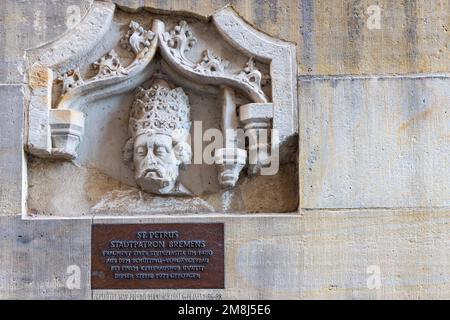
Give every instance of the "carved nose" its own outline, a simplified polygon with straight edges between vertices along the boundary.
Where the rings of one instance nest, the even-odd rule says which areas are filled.
[[[147,155],[147,158],[148,164],[156,164],[156,160],[152,152],[149,151]]]

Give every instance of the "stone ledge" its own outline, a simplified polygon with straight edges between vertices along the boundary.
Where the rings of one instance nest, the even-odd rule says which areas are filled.
[[[298,217],[281,218],[277,216],[252,218],[235,217],[202,219],[209,222],[223,221],[225,225],[226,257],[226,290],[218,290],[148,290],[129,291],[89,290],[90,221],[23,221],[18,217],[0,217],[0,298],[29,298],[136,299],[176,299],[182,297],[222,299],[375,299],[444,299],[448,297],[450,278],[450,257],[448,247],[450,231],[450,217],[446,211],[357,210],[351,211],[332,211],[315,210],[306,212]],[[69,265],[79,265],[81,269],[81,290],[68,290],[65,283],[69,276],[66,271]],[[367,287],[367,281],[371,274],[366,271],[372,266],[380,268],[381,288],[372,290]],[[155,219],[143,219],[141,223],[171,223],[175,219],[159,218]],[[177,222],[199,222],[198,218],[179,218]],[[34,278],[29,278],[29,265],[33,265]]]

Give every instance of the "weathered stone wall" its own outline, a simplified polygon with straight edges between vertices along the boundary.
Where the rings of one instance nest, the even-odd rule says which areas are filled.
[[[24,49],[41,45],[63,34],[77,17],[86,14],[92,0],[31,1],[5,1],[0,12],[0,217],[0,298],[110,298],[134,295],[151,298],[215,297],[228,298],[449,298],[450,268],[449,234],[450,192],[450,53],[449,45],[450,2],[446,0],[377,1],[365,0],[324,1],[320,0],[226,1],[115,1],[123,8],[131,11],[141,6],[158,9],[195,12],[203,17],[229,3],[249,22],[266,33],[298,44],[298,88],[300,123],[299,137],[300,205],[299,213],[290,215],[241,215],[198,217],[159,217],[141,220],[147,222],[226,222],[226,290],[121,292],[91,292],[89,280],[90,230],[92,219],[25,221],[21,218],[27,188],[22,186],[26,172],[22,144],[25,86]],[[368,29],[367,7],[377,3],[381,9],[381,29]],[[81,288],[68,289],[66,283],[70,276],[67,270],[73,264],[81,270]],[[381,288],[372,290],[367,287],[370,265],[380,270]],[[103,222],[123,222],[119,219]]]

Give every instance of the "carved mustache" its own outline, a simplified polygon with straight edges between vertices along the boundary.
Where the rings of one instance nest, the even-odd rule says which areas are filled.
[[[147,177],[146,176],[150,173],[156,173],[159,178],[164,178],[164,173],[163,171],[156,167],[150,167],[142,171],[141,178]]]

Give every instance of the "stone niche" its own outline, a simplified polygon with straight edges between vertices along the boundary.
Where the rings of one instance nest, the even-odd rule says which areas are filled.
[[[243,21],[231,7],[225,7],[207,18],[185,13],[155,11],[150,8],[131,10],[102,2],[94,2],[92,8],[78,25],[56,40],[41,47],[27,51],[29,94],[27,113],[26,143],[28,174],[28,216],[33,217],[58,216],[121,216],[163,214],[248,213],[273,213],[296,212],[298,207],[298,171],[296,165],[298,140],[295,45],[267,36]],[[220,144],[215,145],[217,132],[222,133]],[[205,162],[203,153],[211,156]]]

